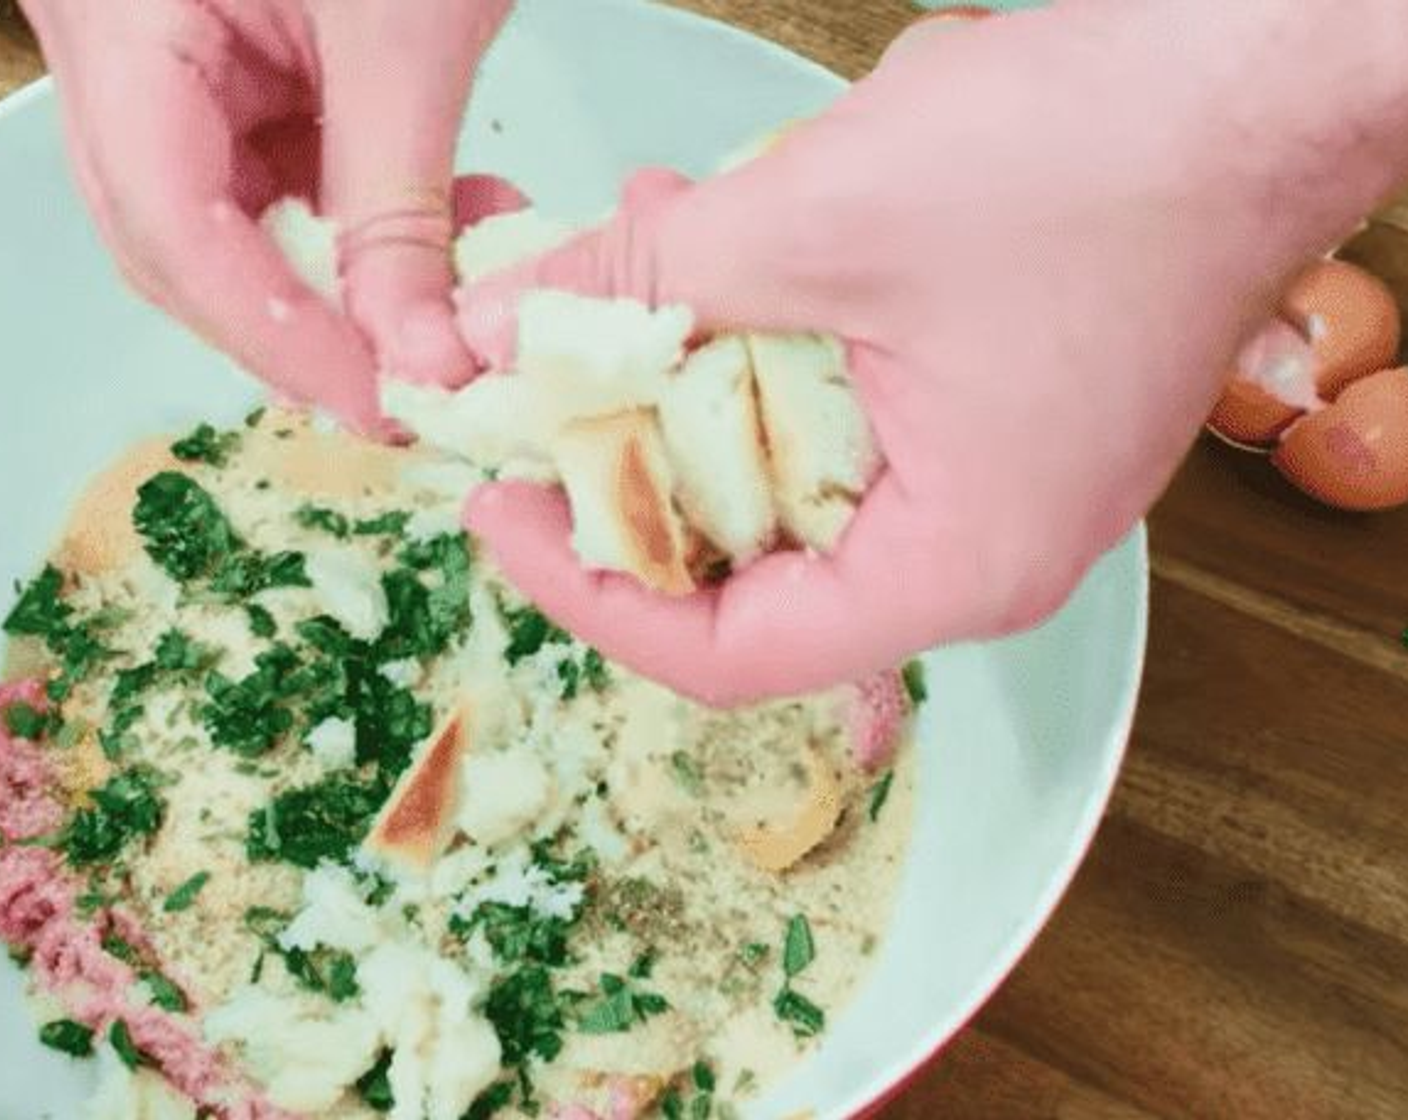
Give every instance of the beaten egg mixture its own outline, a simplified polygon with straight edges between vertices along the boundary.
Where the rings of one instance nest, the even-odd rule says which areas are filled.
[[[10,818],[0,812],[0,933],[34,972],[46,1043],[76,1056],[98,1052],[111,1070],[95,1115],[268,1116],[603,1120],[729,1117],[816,1042],[861,980],[886,928],[911,824],[914,776],[903,724],[924,688],[915,668],[860,686],[726,714],[701,708],[608,663],[517,597],[462,533],[457,513],[475,479],[462,465],[325,431],[297,414],[263,411],[230,432],[203,425],[184,439],[141,444],[91,486],[49,564],[24,590],[9,618],[9,680],[31,682],[0,695],[0,740],[13,751]],[[104,955],[99,963],[57,964],[52,943],[65,937]],[[38,918],[24,901],[66,884]]]

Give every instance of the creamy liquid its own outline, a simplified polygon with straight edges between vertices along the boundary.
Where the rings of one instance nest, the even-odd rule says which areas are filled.
[[[445,933],[450,915],[535,839],[557,837],[563,854],[589,846],[599,862],[586,911],[570,937],[575,961],[560,972],[558,987],[595,991],[599,973],[623,974],[647,949],[657,957],[649,978],[632,983],[666,998],[671,1009],[619,1034],[580,1034],[568,1028],[561,1057],[532,1071],[540,1099],[562,1103],[590,1099],[610,1077],[641,1078],[653,1091],[704,1059],[716,1073],[716,1111],[763,1089],[808,1048],[774,1012],[773,999],[782,985],[782,940],[789,918],[807,917],[817,955],[794,986],[834,1021],[865,974],[889,920],[913,815],[913,752],[901,747],[887,802],[875,821],[868,810],[877,775],[861,773],[849,758],[840,691],[724,715],[700,708],[612,665],[608,688],[559,699],[559,665],[582,647],[556,643],[509,667],[503,610],[525,606],[480,557],[474,559],[473,624],[464,643],[419,673],[412,691],[435,706],[436,721],[466,702],[475,717],[470,754],[529,750],[548,778],[529,819],[491,850],[459,835],[428,881],[403,881],[382,911],[397,914],[399,933],[459,962],[487,984],[497,967],[483,951]],[[353,518],[410,510],[415,532],[453,531],[467,476],[457,465],[321,432],[294,415],[270,412],[243,440],[226,468],[174,463],[161,440],[142,444],[96,481],[82,500],[53,560],[70,575],[69,600],[82,611],[128,607],[132,615],[107,636],[111,646],[129,652],[113,669],[145,661],[161,633],[173,627],[222,651],[219,670],[235,680],[251,671],[259,648],[240,609],[182,601],[177,586],[148,559],[130,519],[136,488],[157,470],[180,468],[207,488],[246,543],[266,551],[343,549],[385,566],[400,542],[377,536],[342,541],[296,523],[292,513],[308,501]],[[306,1001],[243,920],[251,906],[299,913],[304,872],[285,863],[249,863],[244,846],[250,816],[280,791],[317,781],[325,767],[292,739],[254,762],[212,746],[199,718],[200,693],[174,690],[156,695],[132,731],[126,764],[149,763],[170,777],[165,822],[122,886],[128,908],[149,933],[165,970],[204,1013],[244,991],[265,955],[259,986]],[[751,829],[782,827],[806,806],[817,769],[834,775],[843,808],[835,831],[797,866],[782,875],[760,870],[746,859],[739,838]],[[91,734],[57,758],[57,768],[76,805],[113,771]],[[326,612],[315,589],[279,589],[256,596],[288,634],[297,620]],[[63,714],[97,729],[107,719],[108,670],[78,688]],[[176,914],[162,910],[168,893],[200,871],[211,876],[195,905]],[[26,676],[44,663],[32,641],[14,641],[7,652],[7,677]],[[324,1116],[374,1117],[350,1089]]]

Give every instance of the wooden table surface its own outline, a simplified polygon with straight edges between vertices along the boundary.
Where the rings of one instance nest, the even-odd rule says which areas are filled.
[[[1408,512],[1369,518],[1332,514],[1296,497],[1259,462],[1205,442],[1197,448],[1151,519],[1154,556],[1153,617],[1147,679],[1129,760],[1106,823],[1068,898],[1030,955],[966,1034],[885,1114],[886,1120],[1402,1120],[1408,1113],[1408,661],[1398,638],[1408,618]],[[914,12],[903,0],[686,0],[686,6],[743,24],[853,77],[863,73]],[[0,25],[0,94],[39,72],[39,62],[22,33]]]

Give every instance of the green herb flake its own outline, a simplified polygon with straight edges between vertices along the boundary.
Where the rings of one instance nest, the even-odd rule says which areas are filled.
[[[360,781],[355,775],[334,774],[315,784],[282,793],[267,806],[251,815],[245,851],[252,862],[284,861],[310,871],[324,860],[344,862],[361,842],[370,828],[373,818],[389,794],[389,789]]]
[[[530,963],[499,979],[491,986],[485,1006],[485,1013],[500,1041],[504,1064],[512,1068],[525,1066],[534,1055],[547,1063],[554,1060],[563,1049],[562,1033],[566,1026],[563,1001],[554,989],[548,967]]]
[[[702,772],[696,760],[684,750],[676,750],[670,757],[671,771],[676,781],[685,792],[692,797],[702,796],[704,784]]]
[[[91,793],[92,807],[78,810],[65,832],[62,846],[71,865],[78,867],[112,861],[132,839],[153,835],[160,828],[166,805],[155,791],[158,783],[154,774],[146,770],[134,769],[114,776],[101,788]]]
[[[139,974],[139,978],[147,987],[151,994],[151,1001],[153,1005],[172,1013],[183,1013],[188,1010],[188,1003],[184,995],[176,985],[160,973],[150,971]]]
[[[691,1071],[692,1080],[695,1086],[700,1092],[713,1093],[716,1088],[716,1079],[713,1071],[707,1063],[701,1060],[696,1062]]]
[[[669,1011],[670,1005],[665,998],[655,993],[636,991],[624,978],[611,974],[603,974],[600,978],[601,996],[588,1004],[577,1016],[577,1029],[586,1034],[622,1033],[653,1016]]]
[[[233,528],[209,493],[193,479],[181,472],[167,471],[156,475],[140,487],[133,515],[134,525],[144,540],[146,550],[153,561],[176,580],[183,583],[209,575],[222,562],[243,547]]]
[[[4,712],[4,722],[9,734],[18,738],[31,741],[38,741],[46,735],[50,726],[50,717],[42,713],[27,703],[16,702],[9,705]]]
[[[277,623],[272,613],[266,608],[258,604],[246,604],[245,610],[250,631],[256,638],[271,639],[277,635]]]
[[[108,1034],[108,1040],[117,1056],[128,1069],[134,1071],[144,1062],[145,1057],[137,1047],[132,1038],[126,1022],[117,1019],[112,1025]]]
[[[177,459],[187,462],[201,462],[217,468],[222,468],[227,464],[230,454],[238,447],[241,438],[238,432],[220,432],[208,423],[201,423],[191,434],[171,445],[171,452]]]
[[[631,965],[628,971],[628,976],[634,979],[651,979],[659,955],[653,947],[646,949]]]
[[[914,707],[918,707],[928,699],[928,692],[925,667],[922,661],[912,660],[905,664],[902,670],[902,679],[906,692],[911,703]]]
[[[94,1030],[70,1019],[62,1019],[44,1024],[39,1031],[39,1040],[44,1046],[76,1058],[86,1058],[93,1054]]]
[[[877,822],[880,815],[889,798],[893,784],[895,774],[894,770],[887,770],[883,776],[871,787],[868,804],[868,816],[871,822]]]
[[[352,524],[351,531],[355,536],[402,536],[411,520],[410,512],[395,510],[370,518],[358,520]]]
[[[163,903],[163,912],[168,913],[177,913],[190,909],[197,897],[211,879],[209,871],[200,871],[192,876],[169,894]]]
[[[538,653],[545,645],[570,643],[570,635],[552,622],[536,608],[528,607],[517,610],[501,609],[501,614],[508,631],[509,640],[504,652],[504,660],[512,666]]]
[[[789,987],[785,987],[774,1000],[774,1012],[781,1021],[791,1026],[795,1035],[799,1038],[811,1038],[821,1033],[825,1026],[825,1013],[811,1001]]]
[[[783,959],[784,973],[789,980],[801,974],[815,959],[815,945],[810,924],[805,916],[800,914],[791,918],[787,926],[784,942]]]
[[[393,1056],[391,1050],[384,1050],[373,1067],[356,1082],[356,1089],[363,1102],[376,1112],[384,1113],[392,1110],[395,1102],[389,1079],[389,1072]]]
[[[497,1082],[481,1093],[475,1100],[462,1120],[489,1120],[511,1104],[514,1092],[513,1082]]]
[[[294,512],[294,521],[303,528],[325,532],[339,539],[345,539],[351,534],[351,522],[347,516],[330,508],[304,504]]]

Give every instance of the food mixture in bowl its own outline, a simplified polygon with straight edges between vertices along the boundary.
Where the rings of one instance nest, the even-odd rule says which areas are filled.
[[[728,1117],[813,1045],[844,1007],[882,942],[910,830],[915,776],[905,730],[925,685],[914,668],[822,694],[725,714],[697,707],[601,659],[515,595],[459,528],[459,503],[476,480],[462,463],[331,434],[300,415],[268,410],[232,432],[208,427],[138,446],[90,486],[60,543],[9,613],[7,681],[0,696],[0,935],[30,974],[45,1043],[79,1057],[96,1053],[107,1068],[94,1116],[356,1117],[597,1120]]]

